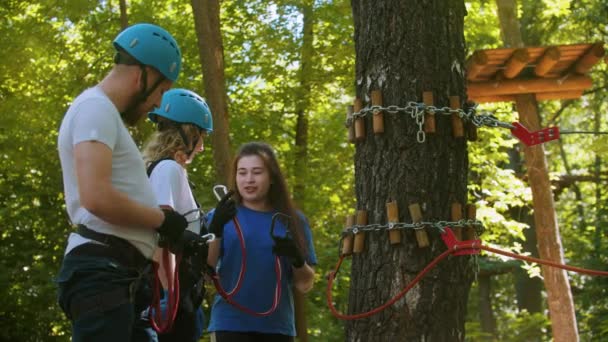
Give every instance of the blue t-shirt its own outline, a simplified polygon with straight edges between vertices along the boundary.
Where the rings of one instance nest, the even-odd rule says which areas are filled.
[[[239,304],[257,312],[264,312],[272,308],[277,276],[275,270],[275,256],[272,251],[273,241],[270,235],[272,216],[277,212],[260,212],[238,205],[237,212],[237,218],[241,227],[245,241],[246,251],[246,268],[243,282],[239,291],[231,299]],[[270,316],[254,316],[240,310],[225,301],[220,295],[216,295],[211,312],[211,318],[208,331],[232,331],[269,333],[295,336],[294,312],[292,291],[293,275],[291,263],[285,257],[281,257],[281,266],[282,272],[280,301],[276,310]],[[223,288],[227,292],[231,291],[235,286],[238,279],[241,266],[241,244],[235,229],[234,222],[231,221],[225,225],[217,271]],[[307,221],[304,216],[300,216],[308,250],[307,264],[315,265],[317,261],[313,245],[311,232]],[[285,236],[287,231],[285,226],[276,220],[274,232],[275,236]],[[208,216],[209,222],[213,214],[211,211]]]

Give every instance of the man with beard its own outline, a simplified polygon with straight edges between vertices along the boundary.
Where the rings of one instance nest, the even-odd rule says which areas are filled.
[[[154,193],[148,179],[143,159],[125,124],[134,125],[151,110],[159,105],[162,94],[169,89],[178,77],[181,65],[181,54],[175,39],[163,28],[150,24],[138,24],[125,29],[112,41],[116,51],[114,67],[99,84],[86,90],[75,99],[66,113],[59,130],[58,145],[63,175],[66,208],[71,222],[78,227],[76,232],[70,234],[61,268],[57,279],[59,304],[72,323],[73,341],[156,341],[155,333],[140,318],[140,312],[149,305],[150,299],[145,280],[156,244],[170,248],[176,245],[188,223],[178,212],[158,209]]]

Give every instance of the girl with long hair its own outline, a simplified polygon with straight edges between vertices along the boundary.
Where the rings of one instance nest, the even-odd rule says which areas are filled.
[[[238,222],[245,240],[246,264],[241,287],[228,300],[220,295],[216,296],[212,309],[209,329],[212,341],[220,342],[243,341],[293,341],[295,334],[294,308],[292,287],[305,294],[312,288],[316,261],[310,228],[304,215],[295,208],[273,149],[267,143],[251,142],[241,146],[233,163],[230,188],[234,190],[233,197],[237,204],[237,217],[222,227],[212,227],[212,232],[224,238],[212,242],[209,249],[208,264],[217,269],[223,289],[233,289],[239,280],[239,270],[241,266],[242,248],[234,226]],[[277,213],[290,219],[275,220],[272,235],[271,230],[273,218]],[[280,277],[280,297],[276,298],[275,288]],[[280,260],[281,272],[277,272],[275,262],[277,256]],[[267,310],[278,300],[275,311]],[[255,315],[250,311],[269,313]],[[247,307],[245,311],[237,306]],[[210,216],[216,215],[211,211]]]

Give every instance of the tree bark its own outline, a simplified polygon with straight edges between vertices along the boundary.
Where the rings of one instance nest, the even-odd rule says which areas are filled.
[[[355,29],[356,67],[356,93],[369,106],[371,90],[381,90],[385,105],[405,106],[408,101],[422,102],[422,91],[433,91],[437,107],[449,106],[449,96],[459,96],[462,103],[465,98],[463,21],[466,10],[462,1],[376,0],[352,0]],[[413,222],[407,207],[416,202],[422,207],[424,221],[450,220],[451,203],[466,203],[466,190],[468,162],[465,139],[453,137],[450,117],[439,115],[436,119],[436,134],[427,134],[425,143],[417,143],[418,127],[409,115],[384,113],[384,134],[373,135],[371,114],[365,117],[366,132],[364,140],[357,142],[355,157],[355,174],[357,207],[368,211],[369,223],[387,223],[385,206],[388,200],[397,200],[400,222]],[[346,341],[463,341],[465,337],[464,327],[468,295],[473,278],[473,271],[468,255],[448,258],[435,268],[402,299],[381,313],[368,318],[347,322],[346,327]],[[367,311],[384,303],[401,290],[445,248],[436,229],[428,228],[430,247],[418,248],[413,230],[403,231],[400,245],[389,245],[387,232],[367,232],[364,252],[353,255],[349,308],[350,314]]]
[[[216,180],[221,184],[226,184],[230,175],[231,150],[229,134],[229,116],[225,83],[223,46],[220,28],[220,5],[218,0],[192,0],[191,5],[193,10],[195,29],[198,41],[199,53],[203,76],[205,94],[212,113],[214,129],[212,136],[213,156],[215,164]]]

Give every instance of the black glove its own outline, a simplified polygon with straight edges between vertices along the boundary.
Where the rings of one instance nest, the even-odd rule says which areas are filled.
[[[273,237],[274,241],[273,252],[278,256],[284,256],[288,258],[291,263],[295,268],[299,268],[303,266],[305,261],[304,258],[293,240],[289,238]]]
[[[180,248],[182,252],[184,257],[199,256],[205,260],[206,260],[208,252],[208,247],[206,243],[206,239],[203,239],[200,235],[188,230],[185,230],[182,235],[180,242]]]
[[[182,215],[172,210],[162,209],[166,217],[160,227],[156,229],[159,234],[159,239],[158,246],[164,248],[168,247],[170,251],[172,251],[179,248],[179,243],[181,238],[184,231],[188,225],[186,218]]]
[[[234,218],[236,214],[236,202],[230,197],[234,194],[234,190],[231,190],[219,201],[215,209],[213,217],[211,222],[209,226],[209,231],[214,234],[218,238],[222,238],[223,235],[224,225]]]

